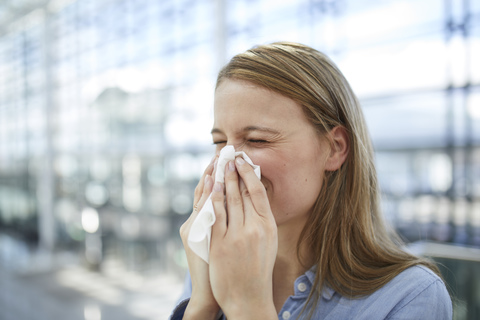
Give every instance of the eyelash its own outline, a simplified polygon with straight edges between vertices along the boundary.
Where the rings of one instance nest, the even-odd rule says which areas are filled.
[[[252,139],[247,141],[251,143],[262,144],[267,143],[267,141],[265,140],[256,139]]]
[[[268,143],[269,142],[265,140],[255,139],[254,139],[247,140],[247,143],[262,144]],[[225,144],[228,142],[226,141],[214,141],[213,144],[216,145]]]

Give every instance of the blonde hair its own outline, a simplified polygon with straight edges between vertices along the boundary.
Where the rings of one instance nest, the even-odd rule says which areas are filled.
[[[370,294],[383,286],[408,267],[420,264],[427,266],[440,276],[439,270],[432,262],[409,254],[401,249],[401,242],[394,232],[387,229],[380,210],[379,189],[374,162],[374,152],[360,105],[350,86],[340,71],[328,57],[313,48],[295,43],[280,42],[258,46],[235,56],[219,73],[217,80],[217,88],[224,79],[232,79],[243,80],[272,90],[296,101],[303,109],[308,119],[320,134],[325,134],[338,125],[344,127],[348,133],[349,145],[348,157],[340,169],[334,172],[326,172],[324,184],[315,204],[313,212],[304,228],[297,246],[300,261],[300,245],[306,245],[313,251],[316,267],[315,289],[310,293],[309,302],[314,296],[318,298],[322,285],[328,285],[337,292],[348,297],[356,297]]]

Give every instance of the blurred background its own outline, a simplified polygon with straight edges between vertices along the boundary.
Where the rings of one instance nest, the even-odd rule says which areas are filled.
[[[399,231],[413,252],[432,257],[442,263],[441,269],[455,298],[455,319],[480,319],[480,1],[474,0],[284,0],[0,0],[0,319],[167,319],[181,291],[186,262],[178,230],[191,211],[194,187],[213,154],[210,135],[215,74],[233,55],[258,44],[282,40],[302,42],[323,51],[337,63],[359,97],[373,138],[386,218]]]

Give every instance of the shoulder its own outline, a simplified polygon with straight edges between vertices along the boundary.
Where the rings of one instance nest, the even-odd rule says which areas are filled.
[[[435,283],[440,283],[443,285],[442,279],[430,269],[424,266],[418,265],[406,269],[399,274],[388,283],[385,287],[386,289],[391,288],[397,290],[401,290],[401,292],[414,294],[415,292],[419,292],[422,290]]]
[[[442,279],[429,269],[422,266],[413,266],[400,273],[384,286],[373,293],[367,296],[352,299],[335,294],[333,299],[330,300],[332,310],[325,319],[338,319],[343,318],[367,320],[383,319],[396,320],[404,319],[441,320],[448,320],[452,319],[452,307],[450,298]]]
[[[427,267],[421,266],[413,266],[403,271],[382,288],[377,291],[373,296],[385,296],[389,301],[385,301],[385,305],[390,305],[391,308],[385,318],[388,319],[451,319],[452,315],[452,308],[450,296],[442,279]]]

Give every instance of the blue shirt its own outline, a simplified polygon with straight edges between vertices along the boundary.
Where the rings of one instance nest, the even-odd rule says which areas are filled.
[[[452,319],[452,305],[450,297],[442,280],[428,268],[421,266],[414,266],[405,270],[380,289],[370,295],[355,299],[344,297],[330,288],[326,287],[322,290],[321,299],[314,311],[312,319],[339,320],[337,319],[373,320],[380,319],[437,320]],[[297,319],[307,301],[308,296],[314,282],[315,273],[312,268],[303,275],[296,279],[294,286],[295,294],[287,299],[278,316],[279,320]],[[188,276],[181,301],[171,316],[171,320],[182,319],[183,315],[191,294],[191,282]],[[307,319],[310,310],[307,308],[299,319]],[[219,319],[225,319],[224,315]]]

